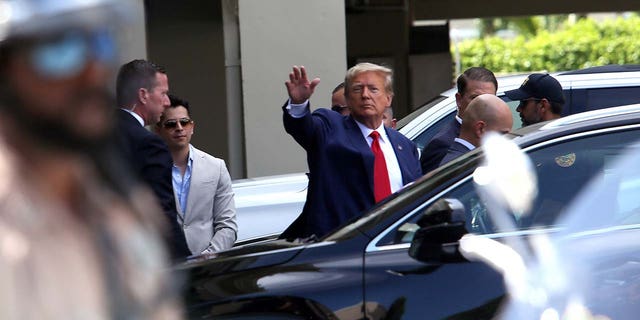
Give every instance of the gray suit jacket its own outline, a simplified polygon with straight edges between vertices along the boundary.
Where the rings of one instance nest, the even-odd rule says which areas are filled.
[[[190,185],[185,214],[178,214],[178,222],[182,225],[189,249],[195,255],[205,252],[213,252],[231,248],[236,240],[237,232],[236,213],[231,179],[224,161],[193,147],[193,161]],[[179,205],[177,210],[181,210]]]

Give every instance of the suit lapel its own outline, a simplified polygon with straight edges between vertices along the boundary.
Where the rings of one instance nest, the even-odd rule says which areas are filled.
[[[344,121],[346,133],[351,144],[358,150],[361,157],[363,166],[365,170],[369,187],[372,194],[373,194],[373,174],[374,158],[373,153],[367,142],[364,138],[360,129],[353,118],[347,116]]]
[[[175,204],[176,202],[176,209],[178,213],[177,218],[179,224],[181,225],[185,223],[185,213],[182,212],[182,208],[181,208],[179,200],[174,190]]]
[[[201,190],[200,186],[202,183],[201,181],[204,175],[197,173],[201,170],[200,166],[202,165],[201,159],[200,159],[202,155],[193,147],[193,153],[191,156],[193,159],[191,170],[191,174],[189,192],[187,199],[186,210],[184,214],[184,218],[185,222],[189,222],[193,215],[193,209],[194,203],[200,196]]]
[[[389,129],[390,128],[385,127],[385,131],[396,156],[401,173],[402,177],[402,181],[403,185],[408,181],[407,177],[409,176],[408,172],[406,171],[408,167],[407,160],[407,152],[411,152],[411,150],[406,150],[399,142],[397,138],[397,132]]]

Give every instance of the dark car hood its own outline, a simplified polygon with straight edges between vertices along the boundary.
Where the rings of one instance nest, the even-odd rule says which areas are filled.
[[[243,270],[280,264],[284,263],[290,260],[303,250],[308,243],[292,242],[284,240],[274,240],[267,242],[236,247],[222,252],[198,256],[190,259],[185,262],[180,264],[175,267],[177,271],[198,268],[206,268],[208,273],[213,274]]]

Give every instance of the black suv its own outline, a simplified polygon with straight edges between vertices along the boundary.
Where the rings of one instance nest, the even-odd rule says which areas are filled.
[[[496,239],[507,237],[523,237],[555,228],[554,222],[566,205],[591,178],[616,179],[607,175],[612,161],[640,137],[640,104],[589,112],[565,117],[555,121],[533,125],[514,132],[510,137],[531,157],[537,171],[539,192],[530,216],[515,220],[517,230],[502,233],[495,229],[487,215],[487,209],[472,183],[472,174],[483,158],[482,148],[477,149],[434,171],[377,205],[364,215],[316,242],[308,243],[295,243],[282,240],[237,247],[213,257],[201,257],[178,266],[177,271],[186,281],[184,296],[190,318],[245,319],[491,319],[505,296],[505,289],[501,275],[484,263],[435,257],[423,262],[413,259],[407,251],[418,228],[418,220],[440,199],[457,199],[464,207],[465,230]],[[640,204],[637,200],[620,198],[617,206],[631,212],[637,212]],[[640,223],[640,215],[636,214],[618,222],[622,224]]]

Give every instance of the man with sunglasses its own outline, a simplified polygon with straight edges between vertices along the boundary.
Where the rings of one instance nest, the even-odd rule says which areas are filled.
[[[182,227],[186,237],[189,248],[193,254],[211,253],[227,249],[232,247],[237,237],[237,228],[234,197],[230,175],[223,160],[214,157],[194,147],[190,143],[194,130],[195,124],[191,117],[189,103],[175,96],[169,95],[170,101],[170,107],[165,110],[156,126],[156,130],[169,147],[173,161],[172,175],[173,186],[179,206],[178,220]]]
[[[529,125],[544,121],[556,119],[561,117],[563,105],[565,101],[561,85],[555,78],[546,73],[533,73],[527,77],[519,88],[505,92],[505,95],[512,100],[520,102],[516,110],[520,115],[523,126]]]
[[[166,239],[174,259],[189,256],[190,254],[182,228],[178,224],[177,211],[172,183],[172,159],[166,145],[160,137],[144,128],[159,123],[163,111],[170,106],[168,95],[168,78],[166,72],[163,68],[148,61],[139,59],[131,61],[121,66],[117,76],[116,87],[117,102],[120,108],[117,112],[117,129],[120,146],[123,154],[137,178],[147,184],[154,192],[164,212],[170,229]]]
[[[114,123],[112,96],[109,90],[110,75],[117,63],[116,37],[119,30],[108,30],[112,26],[129,27],[126,13],[133,9],[126,2],[111,0],[14,0],[0,2],[0,104],[3,113],[0,119],[0,273],[0,319],[175,319],[181,317],[172,296],[174,285],[169,283],[168,261],[158,229],[158,217],[153,215],[157,207],[150,192],[136,186],[127,174],[115,148],[111,135]]]
[[[347,106],[344,87],[345,85],[343,81],[334,88],[332,92],[331,103],[331,109],[343,115],[343,116],[347,116],[351,113]]]

